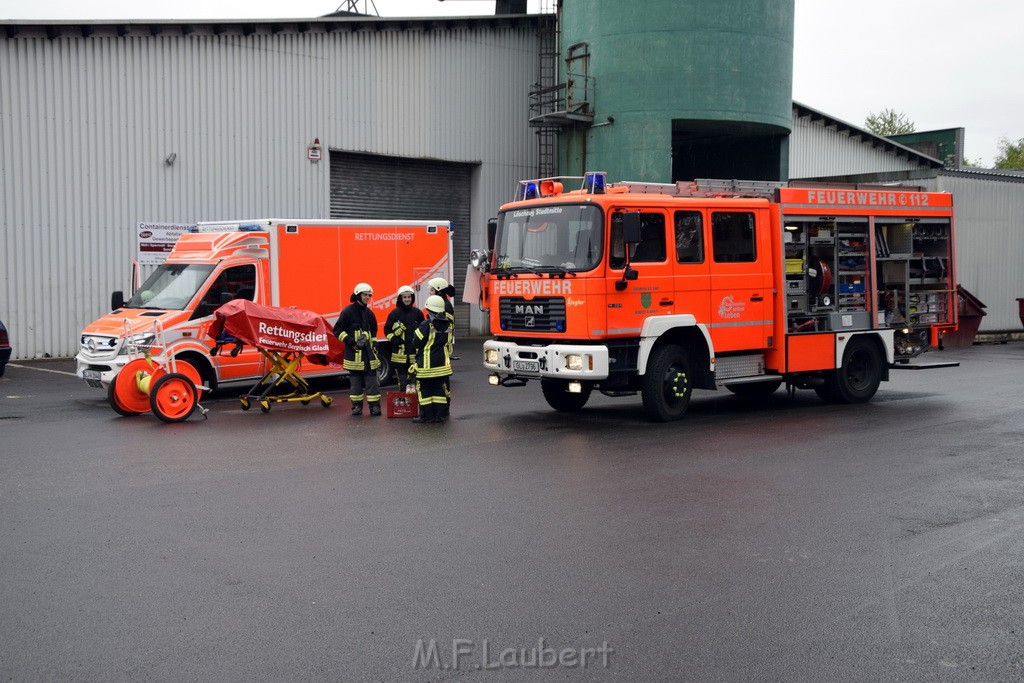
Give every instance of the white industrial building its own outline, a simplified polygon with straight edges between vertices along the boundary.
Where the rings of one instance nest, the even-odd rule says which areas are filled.
[[[351,16],[298,20],[226,22],[0,22],[0,268],[0,317],[9,325],[16,358],[75,355],[82,326],[108,311],[110,292],[128,288],[138,222],[183,223],[234,218],[281,217],[304,218],[361,217],[453,220],[456,233],[456,284],[460,286],[470,245],[480,245],[486,220],[511,196],[517,181],[538,173],[538,139],[529,123],[528,94],[538,78],[542,14],[491,17],[403,19]],[[1024,250],[1024,177],[975,171],[945,171],[941,162],[796,104],[790,148],[790,177],[899,182],[956,194],[960,282],[990,306],[982,331],[1018,329],[1015,296],[1024,296],[1024,270],[1017,265]],[[483,316],[466,308],[460,333],[483,332]]]

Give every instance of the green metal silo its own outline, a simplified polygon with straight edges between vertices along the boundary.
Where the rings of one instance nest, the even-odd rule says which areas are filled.
[[[791,127],[794,0],[563,0],[560,17],[559,65],[565,116],[557,120],[559,171],[566,176],[588,170],[607,170],[611,178],[661,182],[707,177],[779,180],[787,178],[787,142]]]

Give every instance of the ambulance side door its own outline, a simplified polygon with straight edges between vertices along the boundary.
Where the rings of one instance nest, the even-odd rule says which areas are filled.
[[[710,277],[711,283],[710,311],[711,333],[716,353],[732,351],[766,349],[771,331],[771,309],[772,293],[766,283],[770,283],[771,255],[767,239],[759,238],[760,233],[770,229],[767,211],[756,208],[712,208],[709,212],[711,239]]]
[[[204,341],[211,351],[216,341],[208,337],[207,330],[213,321],[213,313],[223,302],[238,299],[261,302],[264,293],[258,275],[258,263],[251,263],[232,265],[221,270],[203,295],[193,317],[199,325],[198,338]],[[211,356],[211,361],[215,368],[219,382],[223,382],[261,376],[264,371],[265,360],[257,348],[249,345],[243,346],[240,352],[232,357],[231,352],[235,347],[229,343],[217,356]]]

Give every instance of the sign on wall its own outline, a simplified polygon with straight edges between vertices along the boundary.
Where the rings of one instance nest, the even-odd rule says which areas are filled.
[[[153,223],[140,222],[137,229],[138,251],[137,259],[140,265],[158,265],[163,263],[180,236],[187,231],[189,226],[185,224]]]

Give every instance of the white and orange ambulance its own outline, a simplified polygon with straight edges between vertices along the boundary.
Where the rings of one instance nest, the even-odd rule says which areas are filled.
[[[270,306],[302,308],[324,315],[332,325],[347,304],[354,284],[367,281],[374,289],[373,307],[381,327],[401,285],[412,285],[421,301],[426,299],[428,280],[439,276],[451,279],[452,232],[448,221],[322,220],[263,219],[199,223],[179,238],[165,260],[125,302],[122,291],[112,293],[111,311],[86,327],[81,335],[76,374],[91,386],[107,388],[127,362],[138,356],[135,350],[160,342],[160,354],[189,362],[212,390],[220,384],[258,380],[265,372],[265,358],[255,348],[245,347],[236,355],[225,353],[210,355],[215,342],[206,335],[216,307],[239,297]],[[386,338],[378,329],[382,380],[390,376]],[[344,374],[342,370],[310,365],[303,375]]]

